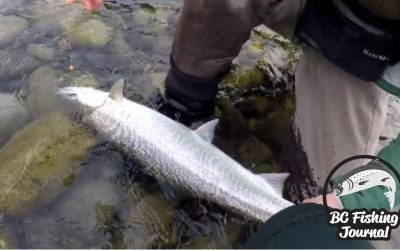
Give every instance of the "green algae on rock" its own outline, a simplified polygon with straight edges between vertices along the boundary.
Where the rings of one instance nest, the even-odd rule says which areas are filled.
[[[219,124],[221,131],[226,134],[231,135],[244,136],[246,135],[248,131],[248,127],[247,122],[246,120],[238,109],[228,101],[223,101],[218,104],[218,109],[216,113],[217,117],[220,119]]]
[[[260,139],[266,142],[278,153],[288,141],[291,127],[291,121],[292,113],[281,109],[280,110],[276,110],[268,114],[265,118],[257,119],[250,119],[249,124],[250,131]]]
[[[55,53],[55,49],[47,46],[46,44],[32,44],[28,46],[28,50],[27,50],[29,54],[38,59],[44,61],[51,61],[54,59]]]
[[[256,87],[258,87],[264,83],[264,73],[258,68],[246,69],[244,70],[240,68],[242,67],[235,67],[235,69],[230,72],[224,79],[223,81],[223,85],[229,85],[236,88],[240,90],[247,90]]]
[[[112,29],[101,21],[96,19],[92,19],[82,23],[78,25],[69,32],[68,36],[72,43],[84,46],[95,47],[102,47],[106,45],[111,39],[112,33]]]
[[[0,211],[12,215],[20,215],[32,209],[39,200],[41,191],[48,183],[56,179],[70,174],[75,171],[79,164],[85,157],[89,149],[95,145],[95,137],[91,132],[72,122],[65,116],[60,113],[51,113],[40,118],[27,125],[13,136],[0,150]]]
[[[270,158],[272,156],[272,152],[268,145],[253,136],[251,136],[245,140],[239,150],[239,155],[240,153],[241,158],[245,165],[249,165],[256,164],[264,162]]]
[[[84,87],[98,88],[100,85],[100,84],[96,79],[93,74],[92,74],[88,72],[78,72],[74,71],[76,72],[70,73],[73,75],[71,80],[70,83],[71,86]]]

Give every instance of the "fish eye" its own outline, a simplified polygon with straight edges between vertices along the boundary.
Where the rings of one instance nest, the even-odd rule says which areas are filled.
[[[338,182],[338,186],[341,186],[343,184],[339,183]]]

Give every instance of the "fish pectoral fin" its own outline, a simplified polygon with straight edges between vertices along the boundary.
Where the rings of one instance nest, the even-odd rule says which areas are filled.
[[[124,79],[121,79],[114,83],[110,90],[109,97],[114,100],[119,102],[123,100],[123,95]]]
[[[283,194],[284,184],[285,180],[288,178],[289,174],[290,173],[265,173],[263,174],[256,174],[260,177],[270,185],[271,185],[274,190],[275,190],[277,194],[281,195]]]
[[[219,121],[219,119],[214,119],[204,124],[195,130],[194,131],[194,132],[206,141],[210,143],[212,143],[214,136],[215,128]]]
[[[393,209],[394,205],[394,193],[390,191],[389,192],[385,192],[384,194],[388,199],[390,206],[391,209]]]

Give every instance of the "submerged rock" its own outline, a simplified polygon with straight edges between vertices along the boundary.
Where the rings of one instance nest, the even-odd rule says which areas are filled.
[[[0,93],[0,147],[11,137],[13,133],[21,128],[28,120],[28,114],[25,108],[15,96],[10,94],[6,94]]]
[[[88,150],[95,145],[95,139],[91,132],[72,122],[65,116],[59,113],[52,113],[36,120],[26,126],[12,137],[0,150],[0,211],[12,215],[16,215],[27,212],[35,206],[38,200],[42,190],[48,183],[57,178],[61,178],[70,174],[79,166],[79,162],[84,159]]]
[[[115,248],[108,244],[108,232],[104,231],[104,223],[112,223],[107,226],[113,225],[118,214],[121,208],[119,205],[124,198],[126,193],[121,187],[120,179],[123,162],[122,158],[118,153],[107,151],[102,151],[101,154],[97,154],[87,158],[83,168],[72,186],[47,205],[40,207],[28,216],[15,225],[15,231],[20,239],[18,248],[53,248],[57,249],[62,248],[67,249],[86,248]],[[76,145],[82,143],[77,140]]]
[[[43,66],[32,73],[29,78],[29,83],[26,87],[21,94],[25,99],[25,104],[30,113],[37,116],[39,115],[46,114],[57,109],[58,107],[59,101],[55,93],[58,89],[62,81],[57,75],[57,72],[48,66]]]
[[[156,7],[149,4],[141,4],[139,9],[134,13],[134,21],[139,24],[145,27],[154,33],[161,33],[165,31],[168,27],[169,22],[169,18],[175,14],[176,14],[176,11],[170,8],[166,7]]]
[[[2,50],[0,50],[0,81],[8,81],[15,78],[24,76],[24,75],[29,73],[36,68],[39,62],[32,57],[33,56],[23,54],[18,52],[13,52]]]
[[[83,72],[85,73],[79,72],[74,72],[71,81],[70,79],[70,84],[71,86],[84,87],[98,88],[100,85],[100,84],[92,74],[88,72]]]
[[[265,113],[271,106],[272,105],[270,100],[266,97],[258,96],[250,96],[252,97],[245,98],[237,103],[237,106],[240,111],[246,116],[250,116],[261,115]]]
[[[0,14],[3,14],[9,12],[15,12],[20,5],[24,3],[25,0],[13,0],[11,1],[0,1]]]
[[[16,16],[0,16],[0,47],[3,47],[14,40],[17,35],[18,35],[28,27],[28,22],[26,19]]]
[[[129,210],[124,221],[126,221],[124,236],[129,248],[162,248],[174,246],[176,243],[176,234],[173,228],[173,222],[175,211],[173,203],[168,201],[162,193],[144,194],[140,191],[138,191],[144,195],[142,198],[136,197],[137,201]]]
[[[247,122],[238,109],[233,105],[227,101],[224,101],[219,104],[218,105],[219,111],[216,112],[217,116],[220,120],[219,124],[220,128],[221,131],[225,134],[231,135],[244,136],[246,135],[248,131],[248,127]]]
[[[76,26],[68,35],[68,36],[72,43],[85,46],[96,47],[102,47],[106,45],[111,39],[112,32],[111,28],[104,24],[101,20],[91,19]]]
[[[243,162],[247,165],[250,165],[264,162],[269,159],[272,155],[272,152],[268,145],[262,142],[255,137],[251,136],[243,142],[243,143],[239,150],[239,153]]]
[[[292,113],[281,109],[272,112],[268,114],[265,118],[257,119],[253,119],[249,121],[249,125],[250,131],[260,139],[266,142],[275,150],[279,152],[288,141],[291,127],[291,121]]]
[[[45,0],[41,1],[35,1],[31,8],[31,18],[33,27],[46,31],[56,29],[60,29],[64,32],[68,32],[76,25],[84,20],[88,16],[85,12],[80,4],[75,4],[68,6],[65,3],[65,1],[53,0]]]
[[[34,57],[43,61],[52,61],[54,58],[55,53],[55,49],[47,46],[46,44],[30,44],[28,48],[28,53]]]

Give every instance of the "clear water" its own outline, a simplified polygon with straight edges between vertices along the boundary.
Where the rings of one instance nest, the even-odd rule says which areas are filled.
[[[66,122],[53,123],[49,115],[59,110],[52,92],[57,88],[73,84],[92,77],[98,82],[97,88],[108,90],[114,81],[124,77],[126,85],[125,97],[156,108],[155,98],[162,87],[164,77],[169,67],[168,61],[174,32],[178,18],[181,1],[126,0],[106,1],[100,13],[91,15],[82,10],[80,4],[68,6],[61,0],[0,0],[0,16],[12,16],[22,20],[22,28],[12,35],[12,29],[0,32],[0,108],[0,173],[3,183],[0,199],[12,207],[2,208],[0,222],[0,247],[45,248],[172,248],[238,247],[253,231],[253,226],[238,216],[232,215],[212,204],[189,198],[170,195],[159,187],[156,181],[146,174],[137,164],[100,138],[96,138],[94,146],[84,153],[74,152],[75,156],[67,156],[72,152],[70,138],[60,136]],[[73,39],[70,34],[76,31],[78,26],[89,20],[96,20],[106,25],[110,40],[103,46],[88,45]],[[55,140],[48,145],[46,129],[37,129],[44,124],[53,124]],[[146,12],[148,6],[143,4],[150,4],[158,8],[156,14]],[[36,168],[46,167],[39,173],[29,169],[36,158]],[[10,171],[10,158],[17,161],[14,168],[16,172]],[[52,171],[45,169],[55,165],[64,169]],[[29,127],[43,117],[43,124]],[[71,144],[77,148],[81,142],[77,140]],[[58,150],[59,144],[70,146]],[[16,27],[21,24],[10,23],[10,27]],[[91,133],[79,127],[81,133]],[[1,36],[11,36],[2,40]],[[22,127],[25,134],[21,136]],[[57,155],[51,154],[54,149]],[[27,151],[22,150],[24,144]]]

